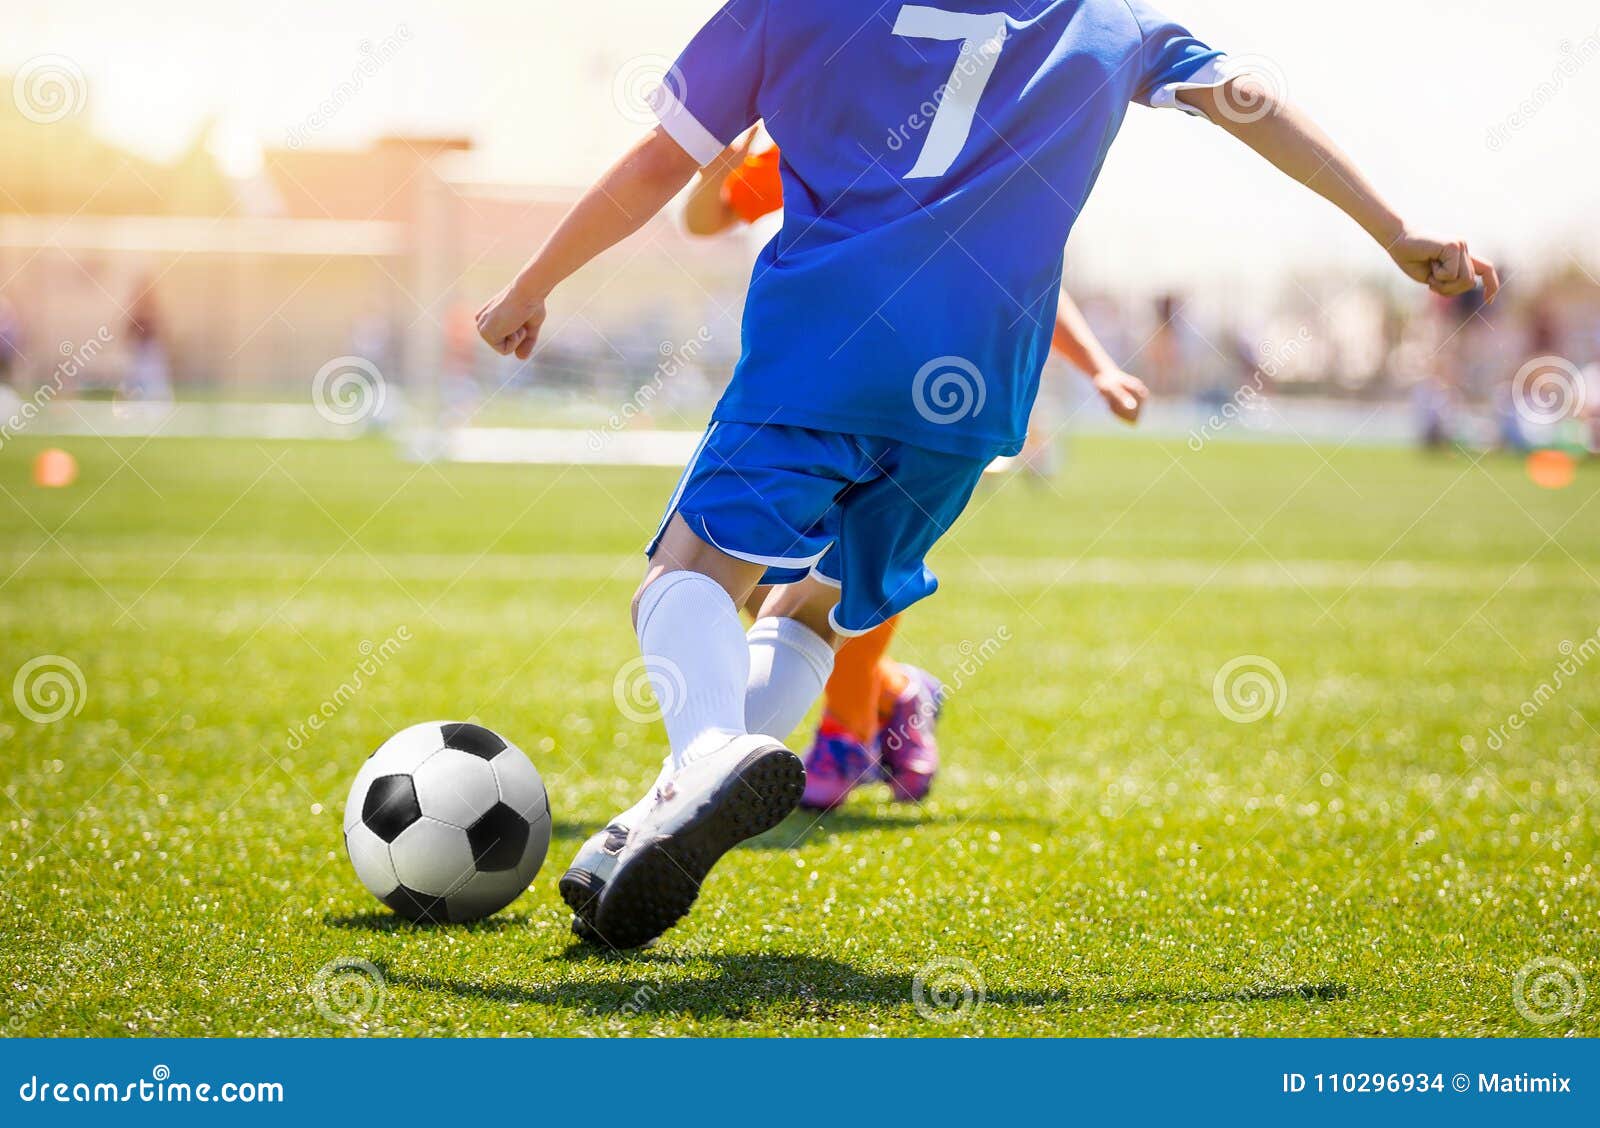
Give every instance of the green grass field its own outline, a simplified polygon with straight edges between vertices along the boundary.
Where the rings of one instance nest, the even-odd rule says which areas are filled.
[[[891,805],[878,787],[823,820],[797,816],[720,865],[688,920],[643,954],[603,955],[575,943],[554,882],[581,839],[639,793],[664,749],[661,731],[618,715],[612,679],[635,652],[626,604],[673,474],[640,470],[405,465],[384,445],[73,441],[83,476],[70,490],[34,489],[27,468],[43,442],[25,438],[0,450],[0,829],[0,943],[9,1034],[189,1035],[334,1034],[1600,1035],[1600,547],[1600,472],[1558,492],[1535,488],[1515,461],[1286,445],[1081,442],[1053,488],[1013,479],[987,487],[932,561],[945,586],[907,619],[898,651],[954,684],[941,733],[948,768],[923,810]],[[478,719],[528,750],[549,783],[557,832],[544,872],[512,908],[482,926],[421,928],[398,922],[360,888],[343,853],[339,822],[348,782],[369,751],[400,726],[432,718]],[[81,668],[84,688],[61,719],[42,724],[21,712],[12,681],[28,662],[49,654]],[[1213,696],[1217,671],[1242,656],[1284,680],[1260,720],[1230,720]],[[308,740],[296,735],[376,646],[403,630],[410,639]],[[344,976],[318,973],[338,958],[375,965],[382,988]],[[1497,732],[1527,702],[1531,720]]]

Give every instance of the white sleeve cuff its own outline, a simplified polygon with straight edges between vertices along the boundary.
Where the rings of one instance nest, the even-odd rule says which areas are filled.
[[[713,163],[726,147],[683,104],[664,81],[649,97],[649,103],[665,131],[692,157],[703,167]]]
[[[1180,91],[1193,89],[1212,88],[1223,84],[1246,68],[1235,66],[1227,56],[1219,56],[1208,61],[1194,74],[1184,81],[1168,84],[1155,88],[1148,103],[1155,108],[1174,108],[1198,117],[1207,117],[1203,112],[1178,100],[1177,95]]]

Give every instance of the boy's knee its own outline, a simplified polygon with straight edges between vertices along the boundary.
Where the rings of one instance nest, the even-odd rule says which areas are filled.
[[[839,599],[839,589],[809,577],[796,583],[773,589],[761,611],[761,615],[793,619],[801,623],[836,650],[845,640],[833,630],[830,614]]]
[[[640,583],[633,594],[630,604],[630,615],[632,624],[637,631],[641,604],[644,593],[650,582],[649,575]]]

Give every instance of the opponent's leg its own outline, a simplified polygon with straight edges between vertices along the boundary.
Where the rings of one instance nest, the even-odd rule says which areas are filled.
[[[921,802],[928,794],[941,763],[935,731],[942,708],[945,690],[939,680],[925,670],[899,662],[895,671],[899,692],[886,693],[888,707],[878,737],[878,750],[884,775],[894,799],[901,802]]]
[[[870,745],[876,737],[880,723],[880,698],[886,673],[897,676],[896,664],[886,656],[900,620],[898,615],[863,635],[847,640],[840,650],[833,673],[826,687],[825,705],[828,713],[863,745]]]
[[[827,683],[824,713],[805,761],[807,776],[802,805],[812,810],[829,811],[842,803],[856,786],[879,778],[880,768],[876,742],[879,728],[879,694],[886,654],[897,624],[897,617],[863,635],[848,639],[840,649],[832,676]]]

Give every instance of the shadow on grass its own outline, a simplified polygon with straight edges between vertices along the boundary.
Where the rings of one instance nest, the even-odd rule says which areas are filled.
[[[889,830],[910,830],[941,826],[968,825],[988,827],[1014,825],[1053,827],[1057,824],[1048,819],[1014,815],[976,816],[963,812],[930,813],[919,807],[910,804],[883,810],[848,808],[828,813],[798,810],[773,829],[743,844],[744,849],[787,850],[805,845],[815,836]]]
[[[520,913],[502,913],[471,923],[446,923],[414,922],[385,910],[374,910],[347,914],[325,913],[322,922],[333,928],[380,933],[392,933],[458,931],[465,933],[496,933],[511,929],[527,929],[532,918]]]
[[[1279,984],[1259,984],[1244,988],[1203,991],[1143,991],[1109,996],[1108,1001],[1118,1005],[1132,1006],[1156,1003],[1181,1004],[1201,1004],[1235,1002],[1264,1002],[1288,999],[1300,999],[1308,1001],[1324,1001],[1346,998],[1352,993],[1347,985],[1336,982],[1321,983]]]
[[[555,959],[579,963],[586,962],[637,969],[638,974],[592,982],[577,981],[549,984],[475,982],[383,970],[390,985],[446,993],[469,999],[570,1008],[594,1015],[636,1013],[674,1014],[703,1020],[757,1018],[781,1000],[801,1001],[815,1016],[826,1017],[834,1008],[868,1006],[886,1007],[909,1006],[913,1001],[913,975],[864,971],[830,958],[805,955],[755,954],[692,956],[653,952],[618,954],[578,945]],[[986,1001],[1005,1007],[1040,1007],[1065,1001],[1065,992],[990,989]],[[681,968],[695,977],[678,979],[672,972]],[[705,967],[714,972],[708,978],[695,974]]]
[[[473,981],[382,969],[390,985],[490,1002],[563,1007],[594,1015],[652,1013],[707,1019],[755,1019],[783,1001],[801,1002],[813,1017],[826,1018],[839,1009],[862,1007],[895,1008],[914,1005],[914,970],[893,974],[863,970],[831,958],[800,954],[722,954],[699,956],[657,951],[614,953],[585,945],[575,945],[552,960],[627,968],[633,973],[623,978],[543,984]],[[1103,997],[1113,1005],[1263,1002],[1285,999],[1322,1000],[1345,997],[1349,989],[1339,984],[1260,985],[1212,992],[1143,992]],[[984,1005],[1008,1009],[1034,1009],[1068,1004],[1094,1004],[1096,997],[1082,992],[1052,989],[1018,989],[988,986]],[[680,968],[691,977],[674,977]]]

